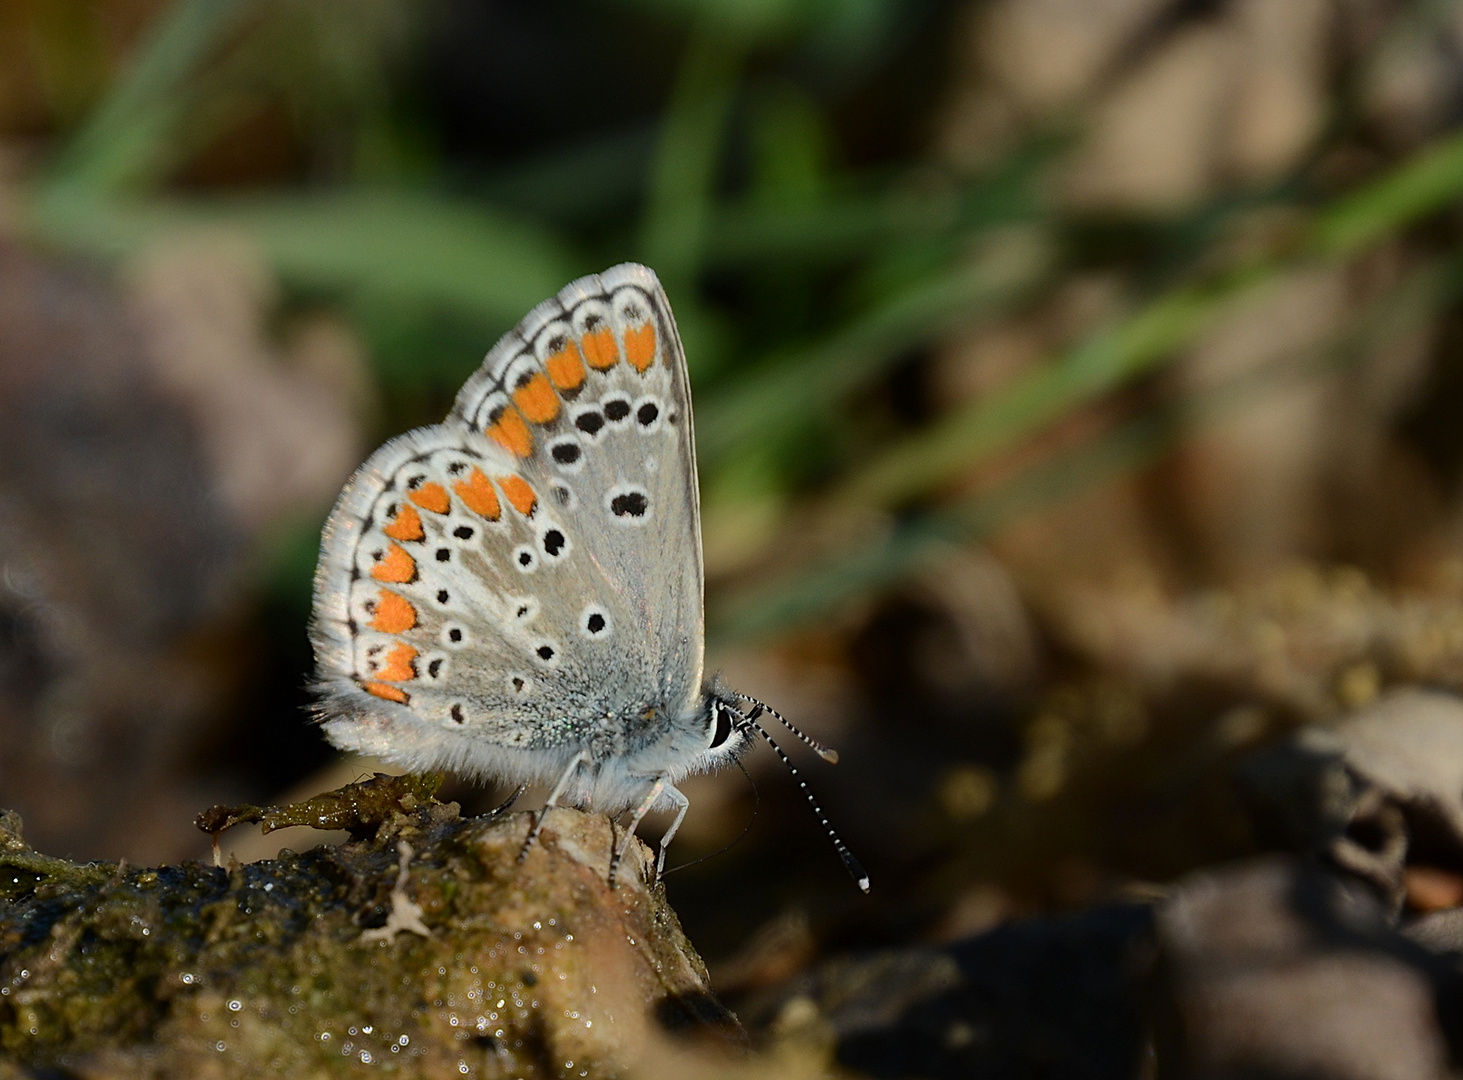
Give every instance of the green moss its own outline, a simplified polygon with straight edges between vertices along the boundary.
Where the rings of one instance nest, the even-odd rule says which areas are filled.
[[[613,892],[605,884],[612,833],[605,819],[567,810],[552,811],[537,846],[519,863],[528,816],[462,820],[455,805],[437,803],[418,780],[375,781],[297,807],[261,810],[258,820],[292,824],[309,813],[325,828],[351,827],[360,840],[227,869],[193,863],[148,869],[47,859],[25,848],[14,814],[0,820],[0,1052],[28,1066],[107,1066],[129,1075],[320,1076],[366,1072],[420,1076],[599,1075],[618,1072],[627,1052],[625,1037],[663,1002],[709,1001],[703,967],[661,894],[642,881],[648,853],[634,845],[628,878]],[[431,937],[400,931],[384,941],[368,933],[401,904],[417,905]],[[412,853],[405,886],[397,886],[402,841]],[[734,1027],[727,1013],[702,1007],[698,1017]]]

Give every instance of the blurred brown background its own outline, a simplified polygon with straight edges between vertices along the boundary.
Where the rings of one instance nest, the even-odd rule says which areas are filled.
[[[21,812],[31,844],[53,854],[152,863],[206,854],[191,817],[209,803],[302,794],[358,777],[370,763],[338,761],[306,721],[308,587],[321,521],[349,471],[383,438],[439,417],[495,337],[572,277],[633,257],[658,270],[675,304],[693,369],[702,467],[713,666],[841,749],[842,765],[807,772],[876,884],[872,901],[855,895],[787,776],[760,750],[739,773],[690,782],[692,810],[671,862],[722,852],[670,878],[670,897],[725,988],[769,986],[825,951],[961,939],[1013,918],[1140,895],[1195,868],[1264,849],[1231,779],[1240,758],[1400,687],[1463,682],[1463,255],[1463,4],[1449,0],[334,0],[0,0],[0,804]],[[241,859],[309,841],[229,837]],[[496,794],[458,786],[452,795],[484,809]]]

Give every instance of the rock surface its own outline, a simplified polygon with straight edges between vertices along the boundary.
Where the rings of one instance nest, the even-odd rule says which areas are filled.
[[[371,833],[348,843],[227,869],[193,863],[147,869],[111,864],[75,864],[37,854],[24,843],[15,814],[0,819],[0,1060],[22,1068],[98,1077],[229,1077],[397,1074],[418,1077],[615,1075],[630,1067],[672,1027],[737,1035],[737,1023],[709,994],[704,968],[660,890],[646,885],[650,853],[632,843],[614,891],[606,883],[613,833],[607,819],[567,809],[551,810],[537,843],[517,861],[532,815],[468,819],[398,779],[379,778],[356,832]]]

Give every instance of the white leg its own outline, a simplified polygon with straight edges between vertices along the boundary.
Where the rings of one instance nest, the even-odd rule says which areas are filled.
[[[641,803],[636,806],[626,831],[614,848],[609,870],[608,881],[610,888],[614,888],[618,866],[633,837],[640,822],[658,799],[667,786],[664,777],[658,777],[652,783]]]
[[[537,837],[544,821],[547,810],[557,806],[558,802],[581,766],[588,764],[589,758],[587,751],[581,751],[573,759],[560,777],[542,809],[535,814],[533,822],[518,856],[520,862],[525,858],[534,841]]]
[[[658,848],[655,876],[657,883],[663,876],[667,849],[674,838],[689,808],[689,801],[675,786],[667,786],[664,793],[672,798],[677,807],[676,815],[671,824],[661,837]]]

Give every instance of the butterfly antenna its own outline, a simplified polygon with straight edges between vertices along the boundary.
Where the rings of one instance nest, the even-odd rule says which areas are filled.
[[[772,715],[786,728],[828,763],[837,764],[840,758],[836,750],[825,746],[802,731],[776,710],[759,700],[748,695],[737,692],[737,696],[745,701],[752,703],[755,707],[746,718],[753,722],[760,713],[764,711]]]
[[[860,889],[867,894],[870,888],[870,882],[867,873],[835,831],[812,792],[791,760],[766,731],[754,720],[758,713],[755,708],[749,716],[732,706],[727,707],[742,723],[744,731],[748,728],[756,731],[771,747],[796,780],[846,868]]]

